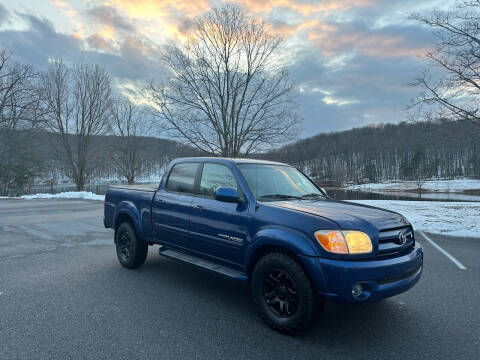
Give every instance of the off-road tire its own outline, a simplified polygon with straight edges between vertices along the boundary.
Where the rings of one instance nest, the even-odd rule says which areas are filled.
[[[120,224],[115,233],[115,241],[117,257],[121,265],[130,269],[136,268],[140,266],[145,262],[148,252],[148,244],[138,238],[131,224],[125,221],[124,223]]]
[[[315,292],[308,277],[303,269],[295,259],[287,254],[274,252],[264,255],[256,264],[252,274],[251,283],[251,290],[254,301],[263,320],[273,329],[283,333],[292,334],[296,333],[305,329],[316,319],[322,310],[324,302]],[[271,279],[270,274],[279,274],[288,280],[288,283],[294,284],[297,302],[295,309],[291,315],[281,314],[271,307],[272,300],[267,298],[266,289],[271,283]]]

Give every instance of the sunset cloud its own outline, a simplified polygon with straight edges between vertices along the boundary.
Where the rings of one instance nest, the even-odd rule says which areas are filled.
[[[259,13],[267,13],[276,8],[283,8],[293,10],[303,15],[309,15],[320,12],[344,11],[352,8],[363,7],[374,5],[378,1],[374,0],[333,0],[317,1],[313,0],[309,1],[295,0],[241,0],[239,1],[232,1],[243,5],[250,10]]]
[[[103,3],[119,9],[120,9],[133,18],[146,20],[155,19],[169,15],[178,14],[182,14],[187,17],[195,17],[207,11],[211,8],[210,2],[206,0],[190,1],[166,0],[159,1],[157,0],[108,0]]]
[[[115,8],[109,6],[102,5],[98,6],[94,6],[86,11],[90,18],[96,23],[106,25],[112,28],[119,29],[126,31],[134,31],[134,28],[130,22],[125,19]]]
[[[100,34],[93,34],[84,39],[91,48],[99,50],[108,52],[112,52],[115,50],[115,46],[113,42],[109,39],[105,37]]]
[[[134,92],[144,86],[145,80],[162,76],[164,69],[159,59],[168,43],[182,41],[194,27],[195,19],[221,3],[237,3],[253,16],[263,19],[273,33],[285,38],[280,59],[289,69],[298,96],[299,110],[305,121],[305,134],[341,129],[373,123],[404,120],[405,115],[402,109],[413,95],[408,83],[421,69],[422,64],[418,57],[431,47],[433,35],[417,24],[409,22],[406,15],[417,8],[423,11],[447,4],[450,0],[430,0],[422,2],[415,0],[193,0],[189,1],[167,0],[50,0],[48,4],[56,12],[49,12],[48,7],[24,0],[24,5],[18,5],[19,0],[4,0],[0,6],[0,46],[13,50],[17,59],[43,69],[51,57],[59,56],[72,63],[80,61],[96,63],[109,70],[119,91]],[[59,21],[58,14],[64,17]]]
[[[361,23],[350,23],[348,24],[336,24],[329,27],[323,26],[321,28],[315,27],[309,32],[308,37],[314,47],[319,48],[324,56],[329,57],[337,56],[343,53],[355,51],[370,56],[380,58],[411,57],[418,57],[426,52],[430,43],[417,43],[418,39],[408,38],[410,36],[415,36],[407,26],[402,29],[396,27],[394,31],[389,27],[378,29],[370,29]]]

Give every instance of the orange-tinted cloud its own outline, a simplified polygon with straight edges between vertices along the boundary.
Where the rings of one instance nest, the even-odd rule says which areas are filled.
[[[190,17],[195,17],[210,9],[210,3],[206,0],[184,1],[174,0],[107,0],[104,4],[114,7],[123,11],[133,18],[148,20],[156,19],[175,14]]]
[[[315,19],[311,20],[306,20],[297,24],[290,24],[283,22],[276,21],[270,22],[270,27],[271,31],[278,35],[282,36],[286,38],[304,30],[315,29],[318,31],[326,31],[326,32],[334,30],[333,26],[329,24],[323,23],[318,20]]]
[[[359,30],[355,31],[351,30],[343,31],[340,25],[333,25],[329,28],[324,27],[310,31],[308,37],[312,44],[321,49],[323,55],[328,57],[335,56],[348,52],[356,51],[366,55],[381,58],[412,56],[419,56],[425,52],[425,47],[419,44],[413,45],[408,43],[406,38],[402,35],[378,33],[378,31]]]
[[[296,11],[303,15],[307,15],[318,12],[323,12],[345,10],[352,8],[369,6],[375,4],[379,0],[337,0],[315,1],[284,0],[283,0],[228,0],[228,1],[242,4],[248,9],[255,12],[267,13],[276,8],[282,7]]]
[[[93,34],[89,36],[88,36],[85,40],[90,47],[101,51],[110,52],[114,50],[115,48],[113,43],[110,39],[106,38],[100,34]]]
[[[69,20],[75,27],[75,32],[77,36],[81,36],[83,35],[81,34],[85,32],[85,25],[80,19],[80,17],[78,11],[71,6],[71,5],[64,1],[58,0],[51,0],[55,7],[59,9]]]
[[[305,46],[314,46],[321,49],[323,56],[329,57],[353,51],[380,58],[404,56],[417,56],[425,50],[419,45],[410,45],[401,34],[380,33],[366,29],[359,31],[344,28],[344,23],[327,22],[325,16],[352,9],[368,7],[377,4],[379,0],[327,0],[323,1],[307,0],[223,0],[223,2],[234,2],[240,4],[248,11],[253,12],[255,16],[267,18],[272,32],[288,39],[297,35],[297,40]],[[51,0],[77,25],[76,33],[84,38],[89,44],[105,50],[118,48],[125,37],[147,38],[151,43],[160,44],[172,40],[182,40],[191,28],[194,18],[207,12],[214,3],[209,0],[193,0],[189,1],[169,0],[117,0],[89,1],[88,11],[93,23],[84,25],[79,19],[78,12],[63,0]],[[294,13],[286,17],[289,21],[277,19],[274,15],[276,9],[283,14]]]
[[[182,39],[185,33],[189,28],[192,19],[211,9],[208,0],[185,1],[165,0],[106,0],[103,5],[116,9],[120,13],[136,22],[137,26],[137,34],[144,36],[156,42],[164,42],[173,39]]]
[[[153,33],[163,33],[167,36],[181,38],[189,27],[184,25],[194,18],[210,10],[212,3],[208,0],[181,1],[177,0],[106,0],[103,4],[117,9],[133,19],[139,20],[148,26]],[[378,2],[378,0],[327,0],[323,1],[287,0],[223,0],[224,3],[236,3],[242,5],[246,10],[254,13],[258,16],[266,16],[272,11],[279,8],[296,12],[301,15],[295,24],[272,22],[272,29],[280,35],[289,36],[297,32],[313,26],[322,26],[317,19],[308,18],[311,14],[345,10],[370,6]]]

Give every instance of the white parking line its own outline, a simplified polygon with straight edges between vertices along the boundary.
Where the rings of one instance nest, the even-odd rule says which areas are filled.
[[[449,253],[437,244],[429,237],[422,231],[418,231],[429,243],[442,253],[449,259],[459,268],[462,270],[466,270],[467,268],[459,261]]]

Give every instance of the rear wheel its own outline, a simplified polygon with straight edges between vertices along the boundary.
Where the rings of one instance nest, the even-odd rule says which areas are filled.
[[[148,253],[148,244],[137,237],[130,223],[124,221],[118,228],[116,232],[116,238],[115,240],[117,257],[121,265],[127,268],[135,268],[140,266],[144,263]]]
[[[269,326],[278,331],[289,333],[304,329],[311,324],[313,320],[323,307],[323,301],[319,299],[311,285],[310,281],[301,266],[291,257],[282,253],[270,253],[261,258],[254,268],[251,285],[253,298],[262,317]]]

